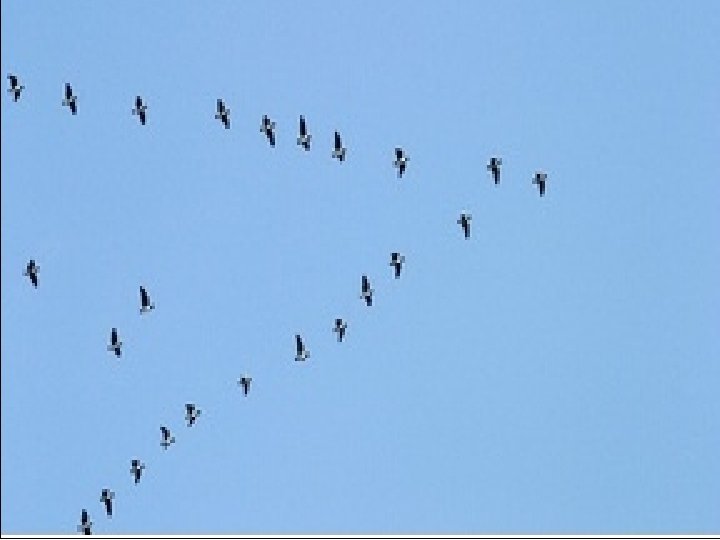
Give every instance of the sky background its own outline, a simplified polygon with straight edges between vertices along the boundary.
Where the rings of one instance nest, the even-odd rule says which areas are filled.
[[[88,509],[98,533],[720,533],[720,68],[720,5],[716,2],[384,2],[280,2],[2,1],[2,75],[15,72],[26,87],[18,104],[2,91],[2,498],[2,533],[74,533],[83,507]],[[314,140],[307,154],[295,142],[299,114],[305,115]],[[412,161],[401,181],[392,166],[394,146],[403,145]],[[272,150],[259,130],[263,113],[277,122],[277,146]],[[332,132],[338,129],[349,151],[346,163],[331,159]],[[107,520],[98,497],[105,486],[116,491],[115,516]],[[502,183],[495,187],[485,167],[492,154],[503,157]],[[137,93],[148,102],[148,123],[144,128],[130,112]],[[376,293],[370,309],[359,299],[361,274],[368,274]],[[121,361],[105,350],[113,325],[125,344]],[[35,291],[22,273],[30,257],[40,265],[40,287]],[[140,317],[138,288],[145,284],[158,308]],[[407,256],[402,278],[394,281],[388,262],[393,250]],[[217,97],[232,110],[230,131],[213,118]],[[61,106],[65,81],[78,95],[78,116]],[[465,241],[456,220],[463,209],[473,213],[472,239]],[[184,424],[184,403],[195,402],[204,412],[192,429]],[[294,333],[303,334],[312,358],[295,363]],[[128,469],[135,456],[148,465],[141,483],[135,487]],[[530,180],[537,169],[548,173],[547,194],[542,200]],[[338,344],[331,330],[336,316],[348,320],[346,342]],[[178,441],[166,452],[160,446],[160,424],[170,427]],[[254,378],[246,399],[235,381],[245,372]]]

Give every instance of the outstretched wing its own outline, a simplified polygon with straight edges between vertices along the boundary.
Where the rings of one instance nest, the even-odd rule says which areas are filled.
[[[149,300],[148,295],[146,289],[142,286],[140,286],[141,302],[143,306],[145,306],[149,305]]]
[[[111,333],[111,345],[116,345],[118,341],[118,337],[116,328],[112,328]]]
[[[401,160],[403,156],[403,152],[402,148],[397,147],[395,150],[397,160]]]
[[[300,119],[300,126],[299,128],[301,137],[302,137],[306,136],[307,132],[305,118],[301,114]]]
[[[340,132],[335,131],[335,148],[339,151],[342,147],[341,137],[339,133]]]
[[[275,145],[275,133],[273,129],[269,129],[267,134],[271,147],[274,147]]]
[[[135,107],[139,110],[141,109],[143,104],[141,96],[136,96]]]
[[[70,84],[66,82],[65,87],[65,95],[66,99],[70,100],[72,96],[72,89]]]
[[[363,275],[362,278],[362,288],[363,292],[367,292],[369,289],[369,284],[368,279],[366,275]]]
[[[217,108],[218,114],[222,115],[224,113],[225,109],[225,107],[222,99],[218,99],[217,102]]]
[[[161,430],[163,439],[167,440],[170,436],[170,434],[169,430],[165,426],[161,426]]]
[[[146,114],[144,110],[141,110],[139,114],[141,124],[144,125],[146,124]]]
[[[8,78],[10,82],[11,88],[16,88],[18,84],[18,80],[17,76],[13,75],[14,74],[9,74],[7,78]]]
[[[302,354],[303,348],[303,344],[301,336],[299,334],[297,335],[296,336],[296,344],[297,352],[298,354]]]

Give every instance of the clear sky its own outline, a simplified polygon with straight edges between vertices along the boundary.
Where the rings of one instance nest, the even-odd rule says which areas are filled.
[[[720,525],[720,4],[716,2],[425,2],[421,1],[150,2],[2,1],[2,75],[15,72],[26,87],[18,104],[2,94],[2,533],[73,533],[84,507],[100,533],[718,533]],[[296,143],[298,115],[305,114],[314,144],[307,154]],[[402,181],[392,167],[394,146],[404,146],[411,160]],[[277,122],[277,146],[273,150],[259,130],[263,113]],[[78,116],[61,106],[64,82],[71,82],[78,97]],[[338,129],[348,148],[347,162],[332,160],[332,132]],[[117,326],[125,349],[120,361],[106,350],[110,329]],[[493,185],[485,166],[492,154],[503,157],[502,183]],[[116,491],[115,517],[107,519],[99,499],[104,486]],[[137,93],[148,102],[148,123],[144,128],[130,112]],[[145,284],[158,308],[141,317],[137,288]],[[372,308],[359,299],[361,274],[367,274],[376,292]],[[213,118],[217,97],[232,110],[230,131]],[[456,220],[463,209],[474,215],[472,239],[465,241]],[[407,256],[402,278],[396,281],[388,264],[392,250]],[[184,424],[184,403],[195,402],[204,412],[192,429]],[[30,257],[41,267],[37,291],[21,273]],[[312,358],[295,363],[294,333],[303,334]],[[128,469],[135,456],[148,465],[141,483],[135,487]],[[548,173],[547,194],[542,200],[530,180],[537,169]],[[348,320],[346,342],[338,344],[331,330],[336,316]],[[170,427],[178,441],[166,452],[160,446],[160,424]],[[246,399],[235,381],[245,372],[254,378]]]

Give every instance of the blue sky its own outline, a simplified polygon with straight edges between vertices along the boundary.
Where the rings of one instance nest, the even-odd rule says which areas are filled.
[[[705,533],[720,531],[720,205],[720,69],[720,9],[716,2],[308,2],[2,2],[2,74],[17,73],[26,88],[18,104],[2,93],[2,481],[2,533],[72,533],[86,507],[98,533]],[[298,115],[306,115],[314,146],[308,154],[295,145]],[[412,161],[401,182],[391,165],[396,144],[406,149]],[[278,123],[277,148],[271,149],[258,128],[265,113]],[[331,160],[332,132],[339,129],[349,150],[346,163]],[[117,327],[125,349],[120,362],[105,350],[111,327]],[[61,106],[64,82],[71,82],[79,99],[77,117]],[[492,154],[503,157],[502,184],[494,186],[484,166]],[[115,516],[107,520],[98,497],[105,486],[116,491]],[[312,356],[305,364],[294,362],[294,333],[302,333]],[[473,213],[473,237],[465,242],[455,220],[463,209]],[[376,292],[371,309],[359,299],[361,274],[368,274]],[[407,256],[402,278],[394,281],[388,262],[392,250]],[[146,285],[158,309],[140,317],[138,290]],[[230,131],[213,118],[217,97],[232,110]],[[137,93],[149,104],[147,127],[130,114]],[[192,401],[204,411],[196,426],[184,426],[184,403]],[[540,199],[530,179],[537,169],[548,172],[547,196]],[[21,273],[30,257],[41,267],[37,291]],[[338,345],[331,330],[335,316],[348,320],[347,341]],[[160,425],[170,426],[178,441],[165,453],[160,446]],[[128,471],[134,456],[148,465],[137,487]],[[245,372],[254,378],[249,398],[243,398],[234,381]]]

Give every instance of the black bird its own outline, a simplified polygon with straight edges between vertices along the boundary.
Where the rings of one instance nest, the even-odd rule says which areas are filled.
[[[144,464],[138,459],[133,459],[131,462],[131,467],[130,471],[133,476],[135,485],[139,483],[142,473],[145,468],[145,464]]]
[[[297,351],[295,359],[297,361],[304,361],[310,357],[310,353],[306,350],[301,336],[298,334],[295,336],[296,340],[296,351]]]
[[[362,291],[360,297],[362,299],[365,301],[367,306],[372,306],[372,296],[375,290],[371,288],[369,281],[366,275],[362,275]]]
[[[238,385],[242,385],[243,391],[244,396],[247,396],[249,391],[250,385],[252,381],[252,378],[246,375],[243,375],[238,381]]]
[[[405,257],[396,251],[391,254],[391,260],[389,265],[394,267],[395,273],[395,279],[399,279],[402,267],[405,261]]]
[[[470,224],[472,217],[470,214],[463,212],[460,217],[457,221],[458,224],[462,226],[464,233],[465,238],[468,239],[470,236]]]
[[[35,261],[32,259],[27,263],[25,272],[23,272],[23,275],[29,277],[30,280],[33,286],[36,288],[38,287],[38,274],[40,267],[36,265]]]
[[[102,490],[102,494],[100,500],[102,502],[105,504],[106,513],[108,517],[112,517],[112,501],[115,496],[114,492],[106,488]]]
[[[347,327],[347,323],[341,318],[335,318],[335,325],[333,330],[337,335],[338,342],[342,342],[346,332]]]
[[[166,426],[161,426],[162,440],[160,444],[166,451],[169,446],[175,442],[175,437],[171,435],[170,431]]]
[[[224,125],[225,129],[230,129],[230,118],[229,120],[230,111],[231,110],[227,109],[222,99],[217,99],[217,113],[215,114],[215,118],[221,120]]]
[[[310,145],[312,136],[308,133],[305,118],[301,114],[299,122],[299,136],[297,139],[297,144],[303,147],[306,151],[310,150]]]
[[[62,102],[63,106],[68,106],[70,109],[73,115],[76,115],[77,109],[76,102],[78,97],[73,94],[71,85],[69,83],[65,83],[65,97]]]
[[[494,183],[497,185],[500,181],[500,167],[502,164],[502,159],[497,157],[491,157],[489,164],[487,166],[488,171],[490,171],[493,177]]]
[[[86,509],[82,509],[80,525],[78,525],[77,530],[81,533],[85,535],[91,535],[92,533],[91,528],[93,524],[89,517]]]
[[[121,357],[121,353],[122,341],[119,340],[117,330],[116,328],[112,328],[111,332],[111,336],[110,343],[107,347],[107,351],[113,352],[119,358]]]
[[[202,411],[193,404],[189,403],[185,405],[186,411],[185,419],[189,428],[196,422],[197,418],[201,415]]]
[[[140,312],[142,314],[149,311],[153,310],[155,307],[154,303],[151,303],[149,296],[146,290],[143,286],[140,286],[141,305]]]
[[[399,147],[395,147],[395,152],[396,158],[393,164],[398,170],[398,178],[402,178],[406,168],[409,158],[405,153],[403,149]]]
[[[341,136],[339,132],[335,131],[334,138],[334,143],[335,143],[333,152],[332,157],[337,159],[341,162],[345,160],[346,154],[346,148],[342,146]]]
[[[135,106],[132,110],[132,114],[139,116],[140,121],[142,125],[146,125],[146,117],[147,105],[144,104],[141,96],[137,96],[135,102]]]
[[[269,119],[267,115],[263,115],[260,131],[264,133],[267,137],[271,147],[275,147],[275,123]]]
[[[547,174],[543,172],[536,172],[532,183],[538,186],[540,197],[544,196],[546,187]]]
[[[22,90],[24,90],[25,86],[19,84],[18,77],[9,73],[7,77],[10,83],[10,87],[7,91],[13,94],[13,101],[16,102],[18,101],[21,95]]]

